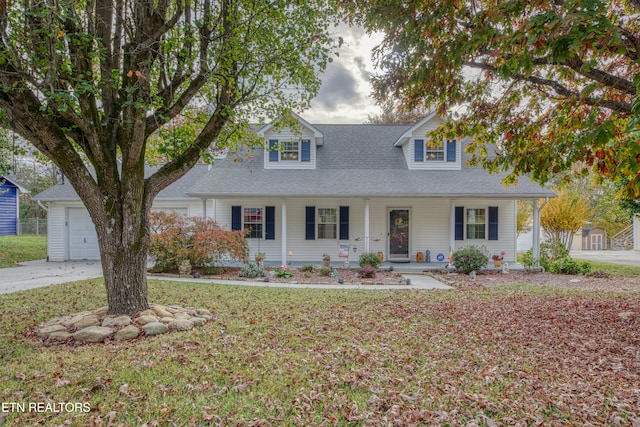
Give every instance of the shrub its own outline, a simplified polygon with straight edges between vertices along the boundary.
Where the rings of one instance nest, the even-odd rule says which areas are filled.
[[[275,270],[275,276],[281,278],[289,278],[293,277],[293,274],[288,270],[290,269],[286,266],[280,266],[279,268]]]
[[[305,272],[309,272],[309,273],[314,271],[314,267],[312,265],[308,264],[305,264],[300,267],[300,271]]]
[[[261,266],[254,263],[244,264],[238,275],[241,277],[253,278],[262,277],[266,277],[266,270]]]
[[[155,260],[154,271],[160,272],[175,269],[184,260],[189,260],[192,266],[200,267],[213,265],[222,260],[248,262],[249,247],[243,231],[227,231],[218,226],[214,220],[197,217],[188,217],[172,212],[153,212],[151,216],[151,239],[149,253]]]
[[[569,257],[569,252],[561,242],[555,241],[548,241],[540,244],[540,256],[539,265],[546,271],[550,271],[551,265],[555,260]],[[528,270],[532,268],[534,264],[532,249],[530,249],[522,256],[522,265]]]
[[[489,258],[488,253],[485,248],[472,245],[461,249],[453,253],[453,264],[457,271],[461,271],[467,275],[473,271],[479,271],[487,265]]]
[[[569,257],[563,257],[552,262],[549,266],[549,271],[553,273],[560,274],[569,274],[573,275],[578,274],[587,274],[591,269],[591,265],[587,262],[579,262]]]
[[[318,271],[323,276],[330,276],[332,271],[331,267],[323,266],[321,266]]]
[[[361,269],[359,275],[358,273],[358,277],[363,278],[375,278],[377,269],[372,266],[368,265],[364,265]]]
[[[364,253],[360,255],[359,260],[359,266],[361,267],[370,266],[374,268],[376,270],[381,262],[379,255],[377,253],[369,252],[368,253]]]

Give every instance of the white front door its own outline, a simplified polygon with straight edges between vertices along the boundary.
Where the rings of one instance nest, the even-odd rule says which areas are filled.
[[[395,261],[406,262],[410,260],[410,210],[407,208],[390,208],[388,211],[388,261]]]
[[[68,237],[69,247],[69,260],[100,260],[100,255],[97,236],[94,225],[86,209],[82,208],[69,208],[67,217],[69,238]]]

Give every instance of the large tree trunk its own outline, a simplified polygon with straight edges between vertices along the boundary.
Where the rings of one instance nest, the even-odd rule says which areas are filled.
[[[95,224],[101,253],[101,259],[109,309],[109,314],[132,314],[149,308],[146,273],[148,252],[150,241],[149,214],[152,200],[145,191],[144,170],[144,162],[139,159],[136,166],[132,165],[128,170],[123,172],[119,181],[111,182],[113,191],[106,194],[99,209],[91,209]]]
[[[147,263],[148,245],[122,245],[120,239],[112,234],[100,237],[101,243],[101,259],[109,309],[109,314],[126,314],[130,315],[149,308],[147,296],[148,295],[146,271]]]

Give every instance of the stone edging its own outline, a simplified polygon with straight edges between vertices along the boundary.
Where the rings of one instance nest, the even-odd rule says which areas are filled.
[[[161,334],[174,330],[179,331],[186,331],[202,325],[215,318],[209,310],[174,305],[166,306],[155,304],[150,304],[150,309],[139,312],[132,316],[123,315],[117,316],[108,314],[108,307],[103,307],[96,310],[82,312],[57,318],[40,325],[33,330],[33,334],[45,341],[54,342],[96,343],[114,340],[123,341],[135,339],[141,336],[149,336]]]

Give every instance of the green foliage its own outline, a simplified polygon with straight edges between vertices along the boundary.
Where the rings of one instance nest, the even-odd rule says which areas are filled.
[[[359,266],[361,267],[370,266],[374,268],[375,269],[377,269],[381,262],[380,258],[378,254],[373,252],[369,252],[367,253],[362,253],[359,258]]]
[[[148,251],[149,215],[152,203],[158,193],[180,178],[202,158],[210,162],[219,151],[230,151],[230,156],[257,146],[258,138],[250,123],[265,123],[307,108],[320,87],[320,75],[342,41],[334,37],[330,28],[338,20],[333,0],[311,0],[303,2],[259,2],[247,0],[232,1],[124,0],[85,2],[71,0],[47,1],[13,0],[9,8],[3,1],[0,16],[3,37],[0,46],[0,120],[5,128],[8,124],[58,165],[85,205],[90,207],[102,248],[119,248],[100,255],[113,269],[125,271],[139,270],[132,274],[105,275],[110,312],[134,312],[148,306],[143,270]],[[164,165],[145,175],[144,161],[153,160]],[[168,266],[175,263],[156,246],[156,252]]]
[[[275,277],[284,278],[289,278],[293,277],[293,275],[287,266],[281,266],[275,270]]]
[[[577,274],[584,275],[588,274],[591,270],[591,266],[587,261],[579,262],[569,257],[564,257],[554,260],[549,266],[548,271],[553,273],[560,274],[566,274],[575,275]]]
[[[227,231],[218,226],[213,220],[196,217],[186,217],[174,212],[154,212],[151,216],[151,223],[152,233],[149,254],[154,258],[155,264],[153,268],[156,272],[168,271],[177,268],[182,260],[189,260],[192,266],[203,266],[214,265],[221,260],[235,260],[243,262],[248,262],[249,247],[242,231]]]
[[[17,266],[19,262],[45,259],[47,256],[47,240],[46,236],[30,236],[0,236],[0,268],[13,267]]]
[[[321,266],[320,268],[319,266],[318,272],[323,276],[330,276],[332,272],[332,271],[331,267],[325,266]]]
[[[569,252],[562,242],[550,240],[552,241],[547,241],[540,244],[540,255],[539,264],[545,271],[549,271],[552,263],[556,260],[569,257]],[[526,270],[534,267],[534,261],[532,248],[523,254],[521,261]]]
[[[309,264],[305,264],[300,267],[300,271],[305,272],[306,272],[310,273],[314,271],[314,266]]]
[[[341,2],[353,21],[362,24],[370,31],[380,31],[386,36],[374,55],[381,73],[374,78],[375,95],[380,103],[392,96],[402,97],[404,108],[410,110],[422,104],[443,115],[455,110],[455,119],[443,125],[432,137],[439,139],[474,137],[469,149],[472,164],[481,165],[493,171],[509,171],[506,183],[514,183],[520,175],[528,175],[542,183],[549,181],[558,173],[572,169],[579,176],[590,170],[600,177],[617,181],[623,176],[626,180],[618,193],[632,200],[640,198],[640,174],[638,138],[640,131],[640,99],[635,95],[640,82],[637,64],[640,23],[636,18],[640,10],[637,2],[579,0],[550,4],[524,0],[504,1],[443,2],[434,0],[408,2],[401,0],[373,0],[365,2]]]
[[[251,278],[264,277],[266,276],[266,270],[261,266],[254,263],[250,263],[244,265],[238,274],[241,277]]]
[[[570,188],[560,188],[556,190],[558,197],[550,199],[541,212],[540,219],[540,225],[553,242],[560,242],[567,248],[571,248],[573,237],[581,228],[586,222],[591,212],[589,203],[582,193]]]
[[[362,266],[360,271],[358,275],[361,278],[376,278],[377,268],[366,264]]]
[[[488,262],[489,258],[486,248],[473,245],[471,245],[458,250],[453,253],[453,264],[457,271],[461,271],[466,274],[476,271],[477,272],[485,268]]]

